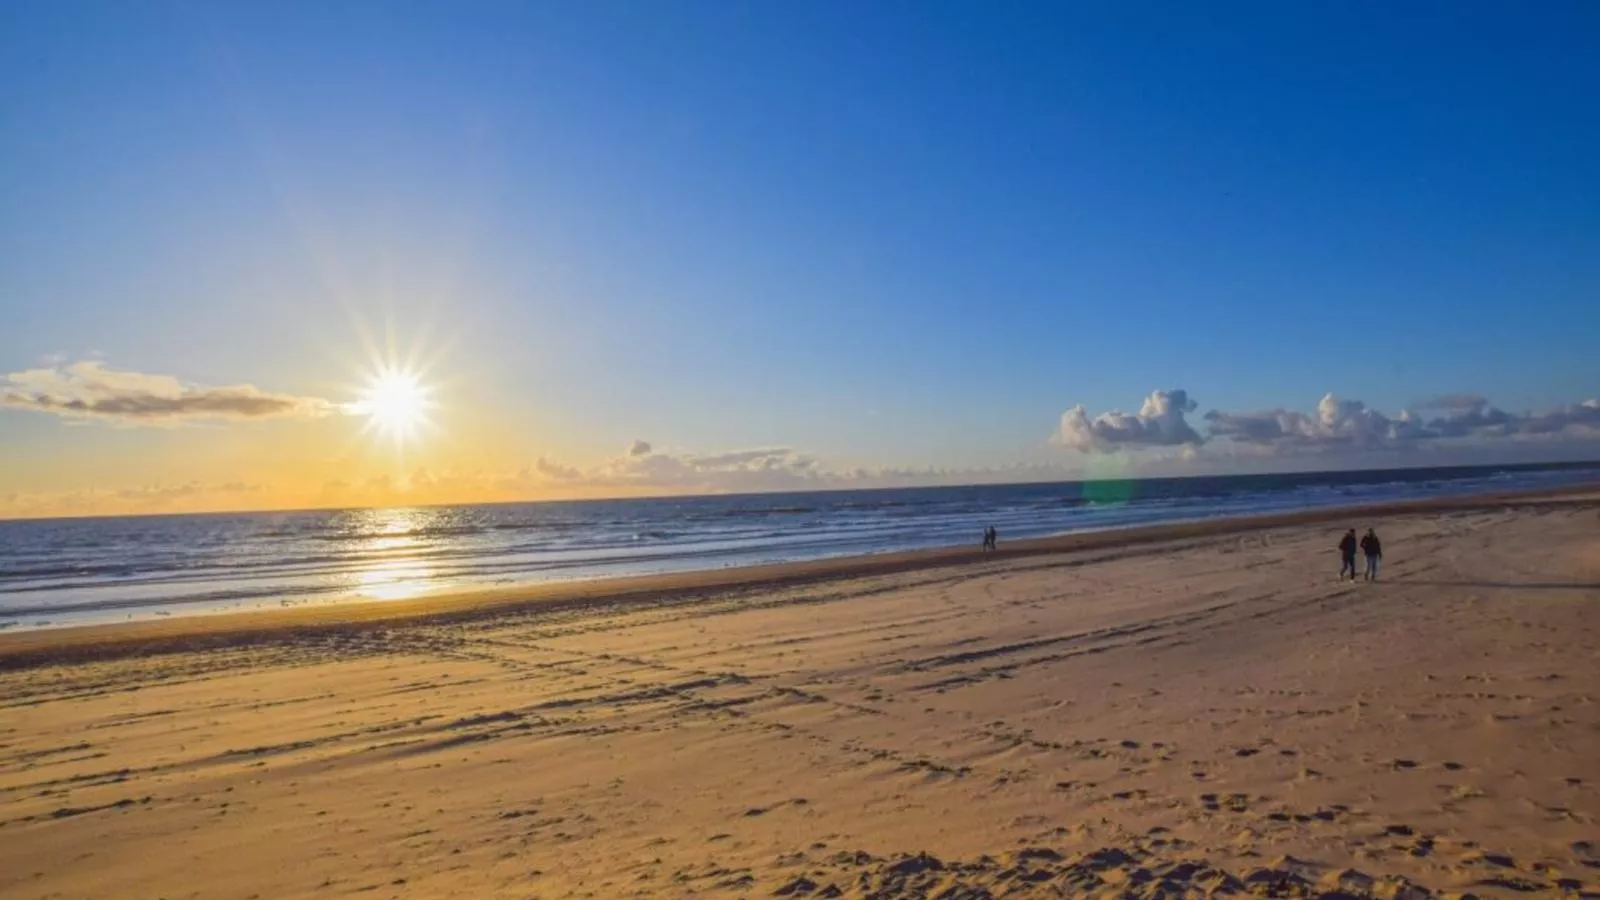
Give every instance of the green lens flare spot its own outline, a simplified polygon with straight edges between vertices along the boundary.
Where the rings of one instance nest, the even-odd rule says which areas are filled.
[[[1081,489],[1083,500],[1095,505],[1118,505],[1130,502],[1136,494],[1138,482],[1129,475],[1130,467],[1128,460],[1120,453],[1092,458]]]

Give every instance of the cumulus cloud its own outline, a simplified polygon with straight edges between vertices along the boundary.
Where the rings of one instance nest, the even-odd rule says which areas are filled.
[[[1477,434],[1505,436],[1514,432],[1519,424],[1516,417],[1490,405],[1485,398],[1468,395],[1458,395],[1434,400],[1432,408],[1445,411],[1446,415],[1432,419],[1426,427],[1432,436],[1449,437],[1461,437]],[[1448,405],[1439,405],[1444,400],[1450,401]]]
[[[268,392],[251,385],[208,387],[184,383],[171,376],[110,369],[100,360],[83,360],[0,375],[0,408],[21,409],[79,419],[94,419],[130,425],[166,425],[208,420],[257,420],[273,418],[307,418],[327,415],[338,408],[325,399]]]
[[[636,440],[620,455],[591,470],[578,472],[583,481],[599,485],[627,485],[663,488],[741,491],[777,490],[813,486],[818,470],[815,458],[784,447],[760,448],[711,454],[657,450],[648,441]]]
[[[1469,394],[1445,395],[1418,405],[1419,409],[1440,413],[1430,418],[1407,409],[1390,416],[1358,400],[1346,400],[1329,392],[1310,413],[1281,408],[1254,412],[1208,411],[1203,417],[1207,434],[1198,435],[1183,416],[1197,407],[1184,390],[1156,391],[1146,400],[1138,416],[1112,411],[1091,419],[1080,405],[1066,411],[1053,441],[1086,453],[1183,445],[1187,452],[1212,441],[1262,452],[1305,453],[1378,450],[1406,450],[1430,443],[1449,445],[1559,437],[1600,438],[1600,399],[1538,412],[1513,414],[1492,405],[1485,397]]]
[[[1518,432],[1525,434],[1552,434],[1565,432],[1569,429],[1600,430],[1600,398],[1586,400],[1582,403],[1565,405],[1520,419],[1516,424]]]
[[[581,470],[574,466],[566,465],[553,461],[541,456],[535,462],[532,467],[533,472],[543,478],[559,481],[571,481],[581,479],[583,474]]]
[[[1305,447],[1344,447],[1358,449],[1381,447],[1396,440],[1423,436],[1419,423],[1407,412],[1394,420],[1356,400],[1343,400],[1329,392],[1319,403],[1315,413],[1310,415],[1283,409],[1252,413],[1229,413],[1213,410],[1205,415],[1210,438],[1226,438],[1245,443]]]
[[[1114,411],[1103,413],[1091,419],[1082,405],[1074,406],[1062,415],[1059,429],[1053,437],[1055,442],[1081,452],[1107,451],[1121,447],[1136,447],[1198,445],[1204,440],[1185,419],[1186,414],[1194,412],[1197,405],[1184,390],[1153,391],[1146,399],[1137,415]]]

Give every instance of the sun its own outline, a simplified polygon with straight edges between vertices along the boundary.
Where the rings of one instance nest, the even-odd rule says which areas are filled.
[[[357,402],[351,405],[352,412],[368,417],[368,427],[382,431],[398,441],[412,437],[419,428],[428,422],[427,414],[430,407],[429,391],[412,372],[387,367],[377,371],[370,377]]]

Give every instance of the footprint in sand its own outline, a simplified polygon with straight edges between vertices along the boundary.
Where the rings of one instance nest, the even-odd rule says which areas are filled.
[[[774,896],[791,896],[803,894],[809,894],[818,890],[821,886],[816,882],[801,875],[773,891]]]
[[[1218,812],[1225,808],[1230,812],[1241,813],[1248,811],[1250,807],[1250,796],[1242,793],[1234,793],[1223,797],[1215,793],[1205,793],[1198,796],[1203,807],[1209,812]]]
[[[1516,868],[1515,859],[1506,853],[1484,852],[1480,851],[1467,855],[1462,861],[1468,864],[1481,863],[1500,868]]]
[[[1419,838],[1412,844],[1405,849],[1409,856],[1420,858],[1429,856],[1433,853],[1435,845],[1434,839],[1430,837],[1424,836]]]

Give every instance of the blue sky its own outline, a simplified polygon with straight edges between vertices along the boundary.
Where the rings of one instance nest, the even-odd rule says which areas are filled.
[[[357,334],[387,321],[432,359],[442,419],[459,410],[458,444],[493,440],[515,454],[593,461],[637,438],[708,452],[759,445],[801,448],[843,466],[996,466],[1056,459],[1048,439],[1069,407],[1135,410],[1151,390],[1184,388],[1204,411],[1311,410],[1328,391],[1390,413],[1438,394],[1469,392],[1515,413],[1595,398],[1600,311],[1600,11],[1594,4],[807,4],[750,3],[340,4],[9,3],[0,9],[0,364],[0,372],[23,372],[53,354],[181,380],[339,399],[359,356]],[[56,417],[0,409],[0,439],[42,455],[133,446],[150,455],[202,452],[197,438],[98,427],[90,447]]]

